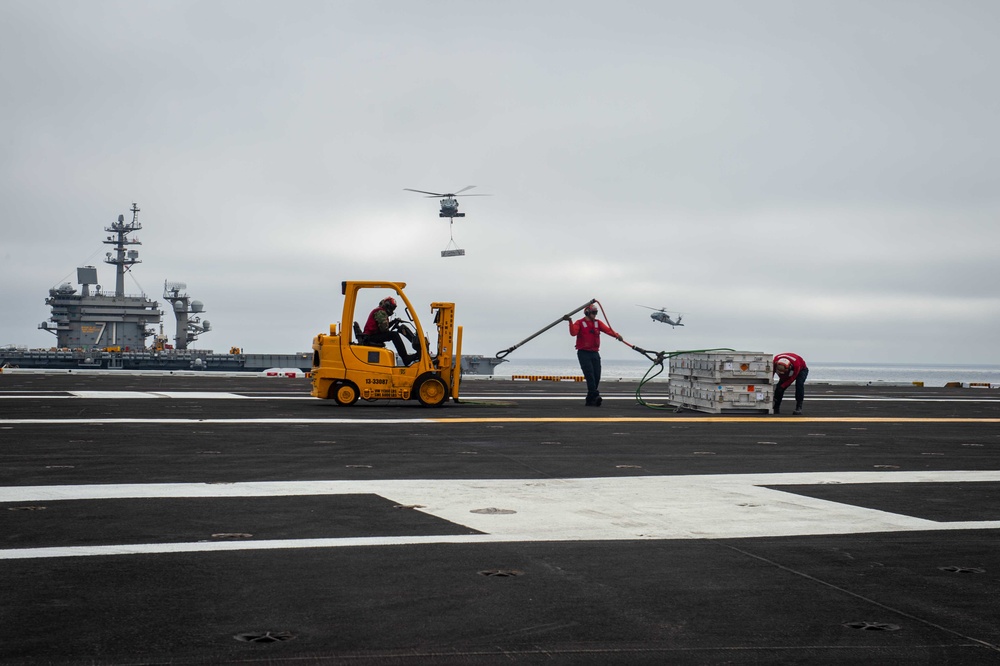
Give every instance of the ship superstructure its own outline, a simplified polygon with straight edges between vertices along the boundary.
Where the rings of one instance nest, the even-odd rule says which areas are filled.
[[[81,288],[81,293],[68,282],[51,289],[45,303],[51,307],[51,318],[38,327],[53,333],[57,338],[56,347],[63,349],[104,350],[141,350],[146,348],[146,338],[155,334],[154,326],[160,322],[161,314],[157,303],[144,295],[125,295],[125,276],[135,263],[141,263],[135,246],[142,245],[134,233],[142,228],[138,218],[139,207],[133,202],[131,221],[126,221],[124,215],[119,215],[116,222],[105,228],[109,234],[103,242],[114,249],[106,253],[105,262],[117,268],[114,293],[104,291],[98,281],[96,267],[90,266],[77,268],[77,281]]]
[[[202,301],[192,300],[185,290],[186,284],[179,282],[164,282],[164,299],[171,303],[176,322],[175,348],[179,350],[188,349],[188,343],[195,341],[199,335],[210,330],[210,322],[202,319],[200,315],[205,311]]]

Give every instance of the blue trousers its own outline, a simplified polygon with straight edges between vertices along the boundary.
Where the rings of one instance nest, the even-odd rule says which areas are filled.
[[[802,409],[804,397],[804,387],[808,374],[808,368],[804,368],[796,377],[795,382],[795,391],[796,409]],[[777,412],[782,401],[785,391],[779,384],[775,388],[773,402],[774,411]]]
[[[595,404],[600,398],[598,390],[601,376],[601,360],[599,352],[581,350],[577,350],[577,354],[581,369],[587,385],[587,389],[586,404]]]

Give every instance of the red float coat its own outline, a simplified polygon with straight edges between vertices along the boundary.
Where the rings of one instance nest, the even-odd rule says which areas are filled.
[[[600,343],[600,333],[602,332],[617,338],[620,336],[601,320],[595,319],[592,321],[585,317],[573,322],[569,322],[569,334],[577,337],[576,344],[576,350],[593,351],[599,351]]]
[[[782,388],[788,388],[795,380],[801,371],[808,368],[806,363],[802,357],[793,353],[780,353],[774,357],[774,366],[776,367],[779,360],[784,359],[790,362],[791,368],[787,375],[781,375],[775,370],[781,380],[779,384]]]
[[[372,310],[362,331],[363,335],[372,335],[379,332],[383,332],[388,330],[388,325],[390,316],[387,311],[380,307],[378,307]],[[379,312],[382,313],[382,317],[377,316]]]

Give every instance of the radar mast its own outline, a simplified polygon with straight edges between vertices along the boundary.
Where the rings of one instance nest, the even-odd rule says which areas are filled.
[[[117,222],[104,229],[114,235],[108,236],[104,243],[113,246],[115,251],[106,253],[105,263],[116,266],[116,280],[115,297],[124,297],[124,275],[134,264],[142,262],[138,258],[138,250],[125,248],[134,245],[142,245],[138,239],[129,237],[130,234],[142,228],[138,220],[139,207],[133,201],[132,208],[133,218],[130,223],[126,223],[123,215],[119,215]]]

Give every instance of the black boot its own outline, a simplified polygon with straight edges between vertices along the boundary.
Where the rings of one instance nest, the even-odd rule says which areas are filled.
[[[803,403],[799,402],[795,404],[797,405],[793,411],[793,415],[801,415],[802,413],[802,404]]]

